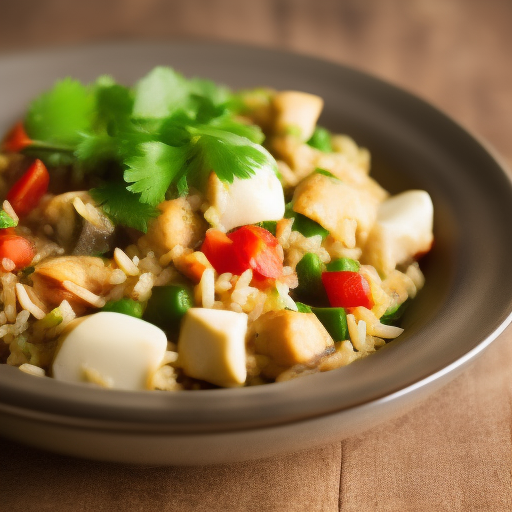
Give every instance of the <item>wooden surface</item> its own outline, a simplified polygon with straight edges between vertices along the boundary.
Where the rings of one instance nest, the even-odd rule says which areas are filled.
[[[253,463],[207,468],[136,468],[73,460],[0,441],[0,509],[10,510],[266,510],[421,511],[511,511],[512,329],[508,329],[467,372],[406,416],[338,444],[311,451]],[[509,62],[512,48],[512,2],[508,0],[295,0],[188,0],[180,2],[160,0],[16,1],[0,0],[0,54],[42,47],[124,39],[217,39],[293,50],[357,67],[405,88],[434,103],[495,148],[512,165],[512,67]]]

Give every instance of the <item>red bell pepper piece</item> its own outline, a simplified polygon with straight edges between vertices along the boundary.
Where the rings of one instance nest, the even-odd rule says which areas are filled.
[[[37,159],[13,186],[7,194],[7,198],[17,215],[21,217],[26,215],[37,206],[42,197],[47,192],[50,176],[45,166],[41,160]]]
[[[30,139],[26,133],[21,121],[16,123],[6,136],[3,142],[1,147],[3,151],[10,152],[18,152],[31,145],[33,141]]]
[[[226,234],[216,229],[209,229],[206,233],[201,249],[210,263],[219,274],[229,272],[235,274],[240,274],[244,271],[239,264],[235,256],[233,246],[233,241],[229,239]]]
[[[7,228],[8,229],[1,230],[0,235],[0,261],[4,258],[12,260],[16,266],[15,271],[29,266],[35,255],[35,251],[31,242],[26,238],[17,235]]]
[[[349,271],[340,271],[336,272],[322,272],[322,281],[326,291],[330,303],[332,307],[339,307],[348,308],[361,306],[370,309],[373,307],[373,298],[372,300],[370,285],[364,276],[357,272]]]
[[[201,250],[218,273],[228,272],[239,275],[248,269],[253,269],[254,278],[262,280],[269,278],[274,279],[282,275],[283,263],[282,253],[279,249],[277,239],[269,232],[262,228],[254,226],[244,226],[227,235],[215,229],[208,230],[204,241]]]
[[[255,278],[276,278],[282,275],[283,265],[283,258],[278,249],[278,240],[268,231],[263,228],[250,225],[241,227],[227,236],[234,242],[234,248],[235,254],[242,268],[247,269],[252,268]]]

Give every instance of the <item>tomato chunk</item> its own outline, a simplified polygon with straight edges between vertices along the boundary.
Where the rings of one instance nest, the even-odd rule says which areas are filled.
[[[12,152],[18,152],[31,145],[32,141],[26,133],[21,121],[14,125],[3,141],[1,147],[3,151]]]
[[[42,197],[47,192],[49,181],[49,174],[45,166],[41,160],[37,159],[12,187],[6,196],[8,200],[18,216],[24,216],[37,206]]]
[[[34,247],[30,241],[24,237],[13,234],[10,232],[0,234],[0,261],[4,258],[12,260],[17,268],[14,269],[18,270],[29,266],[35,255]]]
[[[282,252],[279,252],[277,239],[268,231],[260,227],[250,225],[242,227],[228,235],[228,238],[233,241],[235,254],[242,268],[247,269],[251,268],[256,278],[276,278],[282,275],[283,265],[283,257]]]
[[[357,272],[349,271],[339,271],[337,272],[322,272],[322,281],[326,291],[330,303],[332,307],[339,307],[348,308],[361,306],[371,310],[373,303],[370,286],[365,277]]]
[[[216,229],[209,229],[206,233],[205,239],[200,250],[203,252],[210,263],[219,274],[226,273],[241,274],[243,271],[235,255],[233,247],[233,241],[229,239],[226,234]]]
[[[238,275],[242,274],[245,270],[252,269],[255,279],[265,280],[269,278],[274,279],[282,275],[283,263],[283,255],[276,238],[269,232],[262,228],[254,226],[244,226],[227,235],[215,229],[208,230],[204,241],[201,250],[218,273],[229,272]]]

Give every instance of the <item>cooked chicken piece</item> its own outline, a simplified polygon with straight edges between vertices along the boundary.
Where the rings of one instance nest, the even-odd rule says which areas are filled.
[[[66,282],[70,282],[83,288],[95,295],[102,295],[108,293],[113,286],[109,281],[113,270],[105,265],[104,260],[98,257],[82,256],[64,256],[47,260],[37,265],[31,276],[34,291],[41,300],[51,307],[55,307],[65,300],[71,304],[75,312],[83,311],[88,303],[66,288]]]
[[[413,260],[415,256],[429,251],[433,240],[433,206],[431,198],[427,192],[419,190],[411,190],[389,198],[380,205],[375,224],[369,235],[363,254],[363,261],[375,267],[382,275],[386,276],[400,264]]]
[[[295,176],[286,178],[286,185],[290,186],[294,186],[301,180],[313,172],[317,167],[316,162],[323,153],[316,149],[306,144],[299,141],[295,136],[288,135],[282,136],[275,136],[268,139],[270,151],[279,159],[283,160],[290,168]]]
[[[252,337],[256,354],[269,357],[269,364],[261,370],[266,377],[274,378],[286,369],[298,364],[306,364],[311,363],[333,346],[333,340],[315,315],[311,313],[302,313],[286,310],[267,312],[255,321],[252,329],[253,333]]]
[[[158,208],[162,213],[155,219],[150,222],[149,228],[147,234],[141,237],[138,242],[139,248],[153,250],[159,257],[171,250],[177,245],[194,248],[204,236],[208,225],[198,213],[194,212],[186,198],[182,197],[177,199],[166,201],[160,204]]]
[[[387,198],[388,194],[374,179],[370,177],[364,169],[356,165],[352,162],[343,154],[331,153],[321,153],[315,162],[315,168],[323,169],[328,171],[345,183],[366,191],[373,196],[380,202]]]
[[[293,91],[283,91],[276,94],[272,100],[272,106],[275,114],[274,125],[274,133],[279,134],[287,134],[292,133],[297,135],[298,139],[304,142],[308,140],[312,135],[316,126],[317,121],[323,107],[323,99],[318,96],[308,93]]]
[[[315,173],[301,182],[295,190],[293,198],[293,210],[317,222],[331,233],[333,237],[352,249],[356,243],[359,247],[365,242],[376,218],[377,210],[380,200],[366,190],[358,188],[337,179],[320,174]]]

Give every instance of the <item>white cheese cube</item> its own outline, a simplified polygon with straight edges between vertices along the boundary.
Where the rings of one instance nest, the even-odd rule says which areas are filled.
[[[222,183],[214,173],[210,176],[207,195],[211,205],[216,209],[219,215],[219,227],[228,231],[236,227],[266,221],[279,220],[284,216],[285,204],[283,188],[273,169],[269,167],[265,167],[256,171],[254,175],[247,179],[240,179],[235,177],[233,183],[229,184]]]
[[[245,341],[248,319],[246,314],[223,310],[196,308],[190,308],[183,319],[178,345],[179,360],[185,374],[191,377],[203,380],[222,387],[234,387],[243,385],[246,379]]]
[[[60,337],[58,349],[53,363],[52,370],[55,379],[70,382],[95,382],[106,387],[128,390],[143,390],[149,388],[152,375],[160,366],[167,348],[167,339],[165,333],[157,327],[147,322],[127,315],[111,312],[100,312],[95,314],[83,317],[71,322]]]
[[[376,221],[371,231],[364,249],[364,261],[372,265],[385,276],[394,269],[398,264],[407,262],[419,254],[426,252],[430,249],[433,239],[433,206],[431,198],[427,192],[420,190],[411,190],[392,197],[382,202],[378,209]]]

